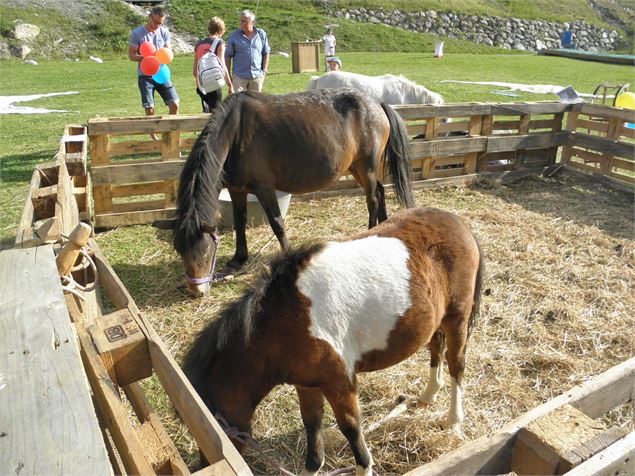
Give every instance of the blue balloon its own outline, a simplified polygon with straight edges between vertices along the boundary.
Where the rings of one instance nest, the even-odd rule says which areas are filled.
[[[171,76],[171,72],[166,64],[162,64],[158,72],[152,76],[152,79],[159,84],[163,84],[169,81],[170,81]]]

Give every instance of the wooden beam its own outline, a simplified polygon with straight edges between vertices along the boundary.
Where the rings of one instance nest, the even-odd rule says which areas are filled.
[[[592,418],[597,418],[627,400],[635,397],[635,357],[609,369],[596,377],[529,411],[504,426],[497,432],[481,437],[458,448],[430,463],[406,473],[407,476],[437,476],[451,474],[500,474],[510,472],[511,453],[513,442],[519,430],[538,418],[566,404],[570,404]]]
[[[95,166],[91,168],[91,173],[94,186],[105,186],[168,180],[174,180],[179,178],[181,170],[184,164],[183,160],[171,160],[169,161],[153,163],[151,167],[146,164],[139,163],[129,164],[121,164],[101,166]]]
[[[95,261],[99,272],[101,283],[113,305],[121,309],[126,307],[135,319],[146,336],[154,370],[177,411],[199,445],[207,460],[212,464],[225,458],[235,475],[252,475],[251,471],[191,385],[152,327],[146,323],[132,298],[101,252],[96,242],[92,239],[90,244],[95,254]]]
[[[96,214],[95,219],[95,228],[113,228],[121,226],[144,224],[148,224],[160,219],[170,219],[175,217],[176,213],[176,208],[172,208],[170,209],[162,209],[143,211],[126,212],[122,213]]]
[[[104,134],[117,135],[147,134],[153,132],[162,133],[176,130],[183,131],[202,131],[209,120],[210,114],[198,114],[196,115],[178,115],[156,116],[143,116],[127,118],[102,118],[90,119],[87,124],[89,136]]]
[[[576,132],[571,135],[571,143],[576,146],[588,148],[601,153],[611,154],[628,159],[635,157],[635,143],[619,142],[612,139]]]
[[[635,474],[635,431],[628,435],[565,474],[568,476],[630,476]]]
[[[46,474],[83,475],[89,467],[91,474],[108,475],[112,472],[91,399],[87,380],[81,362],[76,332],[71,324],[57,270],[52,245],[34,248],[0,251],[0,350],[0,367],[2,374],[2,388],[0,392],[0,474]]]

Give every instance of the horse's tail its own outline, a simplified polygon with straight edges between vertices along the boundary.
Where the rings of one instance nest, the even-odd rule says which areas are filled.
[[[306,90],[309,91],[315,90],[318,89],[317,86],[319,76],[312,76],[308,82]]]
[[[380,103],[390,123],[390,132],[387,145],[384,154],[384,172],[388,169],[392,177],[396,194],[400,202],[407,208],[411,208],[415,206],[411,182],[411,162],[410,158],[408,137],[404,122],[394,109],[388,104]]]
[[[484,262],[483,253],[480,245],[477,239],[476,242],[479,253],[479,263],[476,277],[474,294],[473,305],[468,321],[468,338],[470,335],[473,327],[479,314],[480,310],[480,305],[482,286],[482,282],[484,271]]]

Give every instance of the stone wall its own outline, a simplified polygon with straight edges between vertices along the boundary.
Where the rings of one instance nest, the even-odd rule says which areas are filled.
[[[546,48],[560,48],[560,33],[570,27],[578,48],[591,51],[607,51],[614,50],[621,39],[617,31],[604,29],[581,21],[575,21],[571,23],[560,23],[538,20],[528,20],[512,18],[482,17],[451,13],[439,13],[435,11],[404,12],[397,10],[391,10],[358,8],[356,9],[334,9],[329,13],[333,16],[360,22],[383,24],[408,30],[433,34],[440,37],[461,39],[476,43],[508,49],[535,51]]]

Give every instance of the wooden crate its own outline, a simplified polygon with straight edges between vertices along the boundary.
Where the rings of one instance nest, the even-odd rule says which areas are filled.
[[[319,61],[320,55],[319,50],[320,42],[314,41],[307,41],[305,42],[297,42],[291,43],[292,65],[292,72],[295,73],[314,72],[321,70]]]

